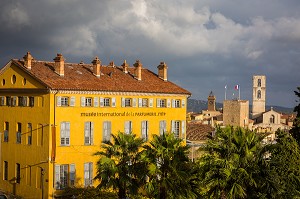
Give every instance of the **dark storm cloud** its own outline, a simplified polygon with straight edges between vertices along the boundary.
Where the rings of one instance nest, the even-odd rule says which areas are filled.
[[[267,76],[267,104],[293,107],[296,99],[293,92],[300,83],[300,55],[300,4],[297,0],[278,1],[280,0],[252,1],[228,1],[210,0],[202,1],[188,0],[174,1],[170,0],[162,1],[154,0],[150,1],[136,0],[105,0],[99,1],[93,0],[81,1],[77,0],[21,1],[0,1],[1,43],[0,48],[1,53],[0,62],[2,66],[12,58],[22,58],[26,51],[30,51],[36,59],[45,60],[52,60],[57,52],[63,53],[69,63],[82,61],[89,63],[96,55],[106,64],[113,59],[116,64],[121,64],[125,58],[131,65],[139,58],[145,66],[156,72],[156,67],[160,61],[165,61],[169,66],[169,78],[193,93],[192,98],[205,99],[211,90],[217,95],[217,100],[221,102],[224,98],[224,86],[228,84],[228,96],[232,95],[234,84],[241,84],[241,98],[251,100],[252,74],[263,74]]]

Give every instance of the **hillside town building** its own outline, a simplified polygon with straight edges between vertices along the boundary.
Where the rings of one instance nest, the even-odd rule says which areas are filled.
[[[93,154],[100,150],[101,142],[110,140],[112,135],[119,131],[127,133],[134,133],[146,141],[150,140],[153,134],[160,134],[164,132],[173,132],[178,138],[186,139],[186,105],[190,92],[169,81],[167,76],[168,66],[163,62],[159,63],[157,74],[143,67],[142,63],[138,61],[131,67],[126,61],[120,66],[116,66],[113,61],[108,65],[103,65],[97,57],[90,64],[78,63],[67,63],[62,54],[57,54],[53,61],[38,61],[28,52],[23,59],[12,59],[0,70],[0,118],[1,146],[1,170],[0,187],[5,191],[27,198],[50,198],[59,196],[64,188],[71,186],[85,187],[98,185],[93,179],[96,173],[96,163],[98,159]]]

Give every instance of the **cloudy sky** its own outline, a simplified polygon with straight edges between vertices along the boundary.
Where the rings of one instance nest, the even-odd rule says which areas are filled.
[[[0,63],[2,68],[11,58],[22,58],[27,51],[31,52],[35,59],[52,61],[57,53],[62,53],[68,62],[81,62],[90,63],[95,56],[99,57],[105,65],[111,61],[120,66],[125,58],[131,66],[138,58],[142,62],[143,66],[157,72],[157,66],[162,61],[167,62],[169,79],[192,92],[192,99],[206,99],[210,91],[214,92],[219,102],[224,101],[224,88],[227,84],[227,98],[231,98],[236,84],[240,85],[241,99],[252,100],[252,74],[267,75],[267,104],[294,107],[296,98],[293,91],[300,85],[300,0],[294,0],[201,0],[86,0],[82,1],[78,0],[10,0],[0,2]]]

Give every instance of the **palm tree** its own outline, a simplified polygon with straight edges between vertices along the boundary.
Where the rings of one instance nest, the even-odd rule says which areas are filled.
[[[188,159],[188,151],[189,147],[184,144],[180,139],[175,138],[173,134],[165,133],[159,136],[157,135],[153,135],[153,139],[148,145],[144,145],[146,157],[148,161],[148,176],[149,178],[145,188],[148,194],[152,197],[163,199],[174,197],[177,198],[196,198],[196,193],[193,192],[193,188],[196,188],[196,184],[195,179],[192,175],[194,171],[192,166],[192,162]]]
[[[239,128],[227,127],[223,129],[217,128],[215,137],[210,137],[205,147],[201,149],[208,152],[200,158],[198,162],[200,169],[200,176],[203,180],[201,183],[201,193],[207,197],[218,198],[247,198],[256,197],[252,194],[261,194],[259,193],[251,193],[258,188],[258,185],[262,185],[260,176],[263,174],[267,177],[264,182],[269,184],[268,179],[271,178],[267,161],[265,157],[266,157],[267,152],[262,142],[265,136],[252,131]]]
[[[101,147],[101,151],[94,154],[101,156],[97,164],[97,174],[95,178],[100,181],[99,188],[111,188],[114,190],[118,191],[118,197],[121,199],[126,198],[128,195],[133,194],[131,195],[137,194],[140,187],[145,179],[146,175],[146,164],[142,160],[142,156],[143,152],[141,149],[144,142],[141,138],[136,138],[136,135],[132,134],[125,134],[120,132],[116,135],[112,135],[113,140],[103,143]]]

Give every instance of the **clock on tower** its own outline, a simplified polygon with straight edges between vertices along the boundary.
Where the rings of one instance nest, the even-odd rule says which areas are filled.
[[[211,91],[208,97],[208,109],[206,110],[211,111],[216,111],[215,106],[216,97],[214,95],[212,91]]]

